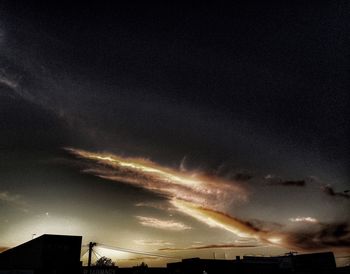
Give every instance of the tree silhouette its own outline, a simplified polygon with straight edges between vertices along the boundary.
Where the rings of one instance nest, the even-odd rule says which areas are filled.
[[[141,274],[148,273],[148,265],[143,262],[141,264],[135,267],[134,268],[134,272],[132,273],[137,274]]]
[[[115,263],[111,260],[113,259],[108,258],[104,256],[100,258],[96,261],[96,266],[103,267],[108,267],[115,266]]]

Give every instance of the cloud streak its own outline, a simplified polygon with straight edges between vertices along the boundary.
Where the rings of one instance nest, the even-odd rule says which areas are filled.
[[[289,221],[296,223],[318,223],[318,220],[312,217],[297,217],[295,218],[289,218]]]
[[[259,238],[258,234],[260,233],[260,230],[248,222],[244,222],[238,219],[218,211],[207,208],[202,207],[196,204],[184,201],[174,199],[171,202],[179,211],[184,213],[211,227],[214,227],[223,229],[233,233],[241,237],[246,237]]]
[[[170,231],[182,231],[192,229],[191,227],[183,223],[172,220],[162,220],[157,218],[141,216],[135,216],[138,220],[141,225],[154,228],[167,230]]]
[[[77,157],[89,160],[92,165],[86,165],[91,168],[86,168],[84,172],[112,181],[125,183],[140,187],[162,195],[169,199],[178,199],[193,202],[207,207],[218,208],[224,208],[235,201],[246,201],[248,196],[247,191],[237,184],[233,182],[226,181],[220,178],[207,176],[199,173],[183,172],[161,166],[146,159],[138,158],[123,158],[116,155],[108,154],[94,153],[76,149],[66,148],[69,152]]]
[[[218,244],[202,245],[187,247],[179,248],[175,248],[167,247],[158,249],[158,251],[177,251],[196,250],[217,249],[222,249],[241,248],[251,248],[258,247],[261,245],[247,244],[236,244],[232,243],[234,244]]]
[[[3,75],[0,72],[0,84],[4,85],[12,89],[16,89],[18,87],[18,83],[7,78]]]
[[[173,243],[162,240],[134,240],[133,242],[138,245],[147,246],[169,246],[174,245]]]
[[[305,187],[306,185],[306,181],[304,180],[289,180],[275,179],[273,180],[269,179],[268,181],[268,185],[284,186],[289,187]]]
[[[330,185],[325,185],[327,186],[323,186],[321,189],[325,194],[331,197],[333,197],[337,198],[337,197],[345,199],[350,199],[350,194],[347,192],[336,192]]]

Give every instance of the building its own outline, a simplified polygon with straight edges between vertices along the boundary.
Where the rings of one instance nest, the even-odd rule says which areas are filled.
[[[0,273],[19,273],[42,274],[61,274],[80,273],[81,269],[81,263],[80,259],[82,236],[51,235],[46,234],[13,248],[0,253]]]
[[[245,273],[256,274],[287,274],[291,273],[298,274],[331,274],[336,273],[336,265],[334,256],[332,252],[323,252],[325,253],[302,254],[300,255],[288,254],[284,256],[266,257],[258,256],[243,256],[242,260],[238,255],[235,260],[216,260],[195,258],[189,259],[185,259],[180,262],[172,263],[167,264],[168,274],[208,274],[217,273],[224,274],[228,273],[241,274]]]
[[[170,263],[167,264],[168,274],[175,274],[179,273],[184,274],[201,274],[218,273],[220,270],[220,274],[233,273],[232,271],[234,268],[234,260],[218,260],[208,259],[192,258],[190,259],[184,259],[180,262]]]

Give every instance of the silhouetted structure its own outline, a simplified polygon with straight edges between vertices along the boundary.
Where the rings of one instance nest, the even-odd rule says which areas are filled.
[[[8,273],[58,274],[80,273],[81,267],[80,257],[82,236],[49,235],[46,234],[11,249],[7,250],[0,254],[0,270],[7,270]]]
[[[180,262],[167,264],[168,272],[170,274],[205,274],[219,273],[224,274],[229,273],[242,274],[240,273],[259,274],[263,273],[272,274],[286,274],[290,273],[301,274],[331,274],[336,273],[336,265],[334,256],[332,252],[326,252],[324,253],[318,253],[297,255],[289,254],[285,256],[268,257],[244,256],[242,260],[239,256],[234,260],[215,260],[194,258],[190,259],[185,259]]]
[[[89,268],[88,266],[84,266],[83,268],[82,266],[82,274],[88,274],[90,270],[90,274],[115,274],[120,273],[118,266],[92,266]]]
[[[214,273],[218,273],[219,270],[223,274],[229,273],[233,273],[234,265],[234,260],[218,260],[194,258],[190,259],[184,259],[180,262],[170,263],[167,264],[168,273],[173,274],[177,273],[186,274],[193,274]]]
[[[92,274],[145,274],[149,273],[166,274],[241,274],[245,273],[254,274],[322,274],[348,273],[349,268],[336,269],[336,265],[334,256],[332,252],[329,252],[295,255],[291,253],[284,256],[266,257],[250,256],[236,257],[236,260],[219,260],[194,258],[188,259],[184,259],[180,262],[172,263],[168,263],[166,268],[155,268],[149,267],[145,264],[136,267],[128,268],[120,268],[110,265],[94,266],[89,269],[88,267],[82,267],[80,259],[82,236],[49,235],[44,235],[4,252],[0,254],[0,274],[82,274],[90,272]]]

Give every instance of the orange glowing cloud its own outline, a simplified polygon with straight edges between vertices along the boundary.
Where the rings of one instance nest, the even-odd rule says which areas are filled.
[[[303,231],[296,232],[280,231],[282,229],[275,229],[268,224],[255,224],[236,218],[225,213],[231,203],[237,201],[247,201],[247,191],[235,182],[227,181],[220,178],[207,176],[199,172],[192,172],[168,168],[142,158],[126,158],[111,154],[90,152],[78,149],[68,148],[67,151],[79,158],[86,160],[84,172],[118,183],[126,183],[165,196],[174,209],[195,219],[211,227],[219,228],[230,232],[244,239],[250,239],[260,244],[275,245],[290,248],[297,248],[304,250],[329,246],[346,247],[349,242],[349,225],[328,225],[320,224],[315,218],[307,217],[290,218],[290,221],[295,223],[313,223],[320,227],[318,233]],[[172,220],[162,220],[150,217],[136,216],[141,225],[168,230],[183,230],[190,229],[188,225]],[[343,235],[341,240],[332,236],[333,230]]]
[[[247,191],[237,184],[215,177],[210,177],[197,172],[192,172],[180,171],[161,166],[148,160],[140,158],[124,158],[113,154],[95,153],[77,149],[67,148],[69,152],[78,157],[89,160],[94,162],[93,167],[84,170],[87,172],[108,180],[127,183],[139,187],[161,194],[171,199],[175,198],[192,202],[208,207],[222,209],[234,201],[243,201],[247,200]]]

